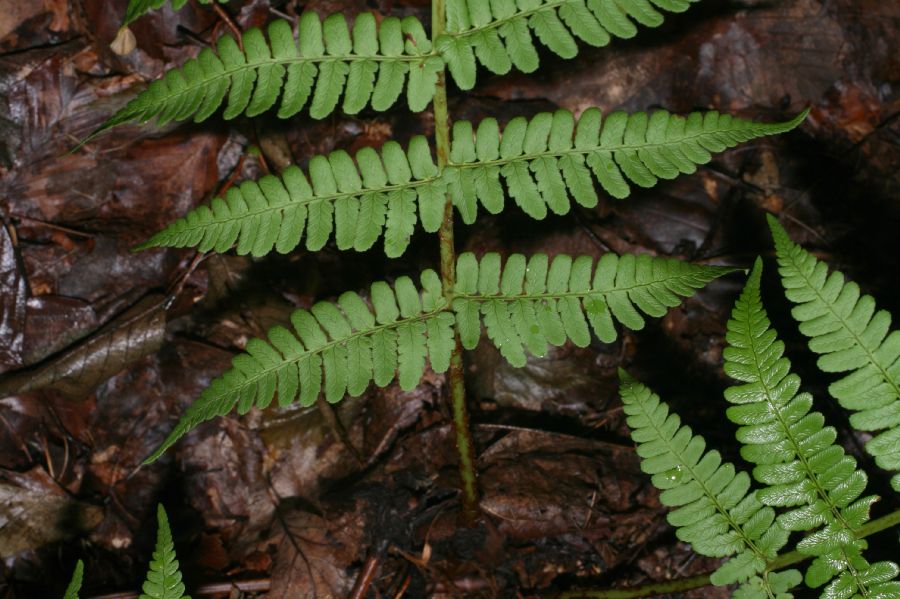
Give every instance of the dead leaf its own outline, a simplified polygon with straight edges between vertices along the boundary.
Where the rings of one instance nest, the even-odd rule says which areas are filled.
[[[4,396],[47,388],[53,389],[71,397],[82,397],[98,384],[134,362],[157,351],[162,346],[165,329],[165,313],[162,295],[157,294],[148,296],[76,348],[34,369],[18,372],[0,382],[0,396]]]
[[[26,284],[9,231],[0,225],[0,372],[22,364],[22,354],[24,346],[24,331],[26,307]]]

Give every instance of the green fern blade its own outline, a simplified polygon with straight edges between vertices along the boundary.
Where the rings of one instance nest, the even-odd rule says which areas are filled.
[[[334,234],[339,249],[367,250],[384,234],[386,254],[399,257],[405,250],[417,223],[417,204],[429,230],[436,228],[443,217],[443,182],[439,180],[427,142],[423,137],[415,137],[410,143],[408,154],[392,141],[385,145],[380,156],[373,149],[365,148],[357,154],[355,162],[345,151],[336,151],[327,156],[315,156],[310,160],[308,174],[295,167],[289,167],[280,177],[266,176],[256,182],[249,181],[229,189],[224,198],[214,198],[209,206],[200,206],[133,249],[137,251],[159,247],[194,247],[201,251],[225,252],[237,243],[237,254],[265,255],[274,249],[281,253],[290,252],[302,241],[305,228],[306,247],[311,250],[321,249]]]
[[[859,592],[865,595],[870,591],[867,581],[857,573],[854,563],[864,564],[855,530],[868,519],[868,508],[876,497],[859,498],[865,490],[867,479],[864,472],[856,469],[856,461],[835,443],[836,434],[833,428],[824,426],[825,419],[819,412],[810,412],[812,398],[799,391],[800,379],[790,371],[791,366],[763,307],[760,289],[762,261],[758,258],[727,325],[727,346],[724,351],[726,373],[743,383],[725,390],[725,398],[737,405],[727,411],[728,418],[741,425],[736,436],[742,444],[742,456],[757,465],[753,472],[755,478],[766,486],[757,492],[757,499],[769,506],[795,508],[780,514],[779,521],[783,529],[806,531],[806,537],[798,543],[798,549],[808,555],[827,556],[837,569],[830,574],[818,567],[809,574],[820,586],[831,580],[839,571],[848,571],[832,582],[832,592],[845,587],[851,594]]]
[[[637,35],[637,28],[633,20],[645,26],[656,27],[663,22],[664,16],[658,9],[668,12],[682,12],[692,3],[700,0],[654,0],[655,8],[646,0],[537,0],[517,3],[513,0],[453,0],[447,3],[447,34],[437,41],[436,47],[449,66],[451,74],[462,89],[470,89],[475,85],[476,60],[493,73],[504,74],[513,66],[524,72],[533,72],[538,66],[539,60],[532,41],[532,35],[552,52],[564,58],[572,58],[579,52],[575,37],[592,46],[605,46],[613,37],[627,39]]]
[[[63,599],[79,599],[79,594],[83,581],[84,566],[83,561],[79,559],[76,564],[71,578],[63,597]]]
[[[144,582],[140,599],[190,599],[190,597],[184,594],[185,588],[176,555],[167,516],[163,507],[160,503],[157,511],[158,527],[157,540],[145,582]]]
[[[819,367],[825,371],[849,373],[829,386],[829,391],[842,406],[855,412],[851,417],[851,423],[861,430],[882,431],[866,444],[866,449],[881,467],[890,470],[900,470],[900,331],[890,331],[891,317],[886,311],[876,311],[874,299],[867,295],[861,295],[855,283],[847,282],[842,273],[834,271],[829,275],[827,266],[790,240],[786,232],[774,217],[768,216],[769,224],[774,237],[782,281],[788,299],[797,304],[791,313],[800,324],[800,331],[808,337],[810,349],[819,354]]]
[[[714,450],[705,452],[705,443],[701,437],[694,435],[689,427],[681,425],[680,420],[656,394],[620,370],[620,395],[641,463],[642,471],[653,475],[653,484],[663,490],[659,500],[665,505],[678,507],[669,518],[681,540],[691,543],[696,552],[715,557],[735,556],[710,577],[713,584],[722,585],[746,581],[763,571],[767,564],[787,541],[787,534],[781,534],[769,541],[766,552],[759,548],[763,538],[771,529],[778,529],[773,510],[762,505],[751,491],[746,473],[736,473],[733,465],[723,462]]]
[[[298,400],[303,406],[313,405],[321,389],[329,402],[338,402],[347,394],[360,395],[372,380],[382,388],[396,377],[405,390],[418,384],[430,353],[432,368],[439,373],[446,370],[455,339],[452,334],[453,316],[440,290],[439,278],[432,270],[421,274],[423,298],[408,277],[398,277],[393,288],[380,281],[371,286],[371,308],[358,294],[347,292],[336,302],[319,302],[307,310],[298,310],[291,316],[294,331],[278,326],[270,330],[267,340],[251,339],[243,352],[234,358],[233,367],[211,383],[188,409],[170,434],[145,462],[153,462],[182,437],[201,423],[234,410],[244,414],[252,407],[266,408],[276,396],[281,407]]]
[[[487,175],[492,172],[495,181],[502,174],[511,196],[526,214],[541,221],[550,212],[563,215],[570,210],[570,193],[579,204],[590,207],[597,203],[590,172],[609,195],[622,200],[631,194],[631,184],[650,188],[662,180],[694,172],[697,166],[711,160],[711,151],[721,151],[753,138],[790,131],[805,119],[808,110],[783,123],[763,124],[716,113],[694,113],[684,118],[661,110],[652,114],[615,112],[603,119],[598,108],[588,108],[575,123],[572,113],[564,110],[537,114],[529,121],[519,117],[512,119],[501,133],[493,118],[482,121],[475,134],[470,123],[455,122],[447,187],[466,224],[475,220],[474,197],[490,212],[495,213],[502,209],[502,198],[498,202],[489,191],[496,184]]]
[[[241,49],[231,36],[223,36],[216,44],[217,52],[205,51],[181,67],[169,71],[92,133],[88,139],[113,127],[132,121],[146,122],[157,116],[160,123],[194,117],[198,122],[210,117],[224,101],[224,118],[229,119],[243,114],[254,116],[269,110],[282,98],[278,116],[284,119],[298,112],[309,99],[311,116],[318,119],[325,118],[338,106],[340,95],[345,95],[344,107],[354,114],[371,102],[384,111],[398,98],[410,63],[422,72],[409,82],[417,88],[410,91],[411,107],[424,110],[433,95],[437,72],[444,62],[429,52],[422,56],[418,47],[405,47],[399,20],[384,20],[391,25],[377,32],[373,15],[357,15],[352,41],[345,15],[334,14],[322,20],[312,12],[301,15],[297,40],[287,21],[277,20],[268,27],[268,40],[257,27],[243,33]],[[127,21],[163,4],[163,0],[132,0]],[[404,26],[409,31],[421,31],[421,24]]]
[[[567,339],[582,347],[589,345],[591,328],[602,341],[611,342],[617,337],[612,324],[614,319],[629,328],[640,329],[645,323],[639,312],[658,317],[716,278],[734,271],[727,267],[702,266],[646,255],[605,255],[595,264],[592,258],[585,256],[575,258],[560,254],[550,262],[545,254],[537,254],[528,259],[520,255],[511,255],[503,268],[498,254],[488,253],[479,261],[469,252],[459,257],[453,305],[464,348],[471,349],[477,346],[482,318],[489,339],[513,365],[525,365],[524,347],[540,356],[547,344],[562,345]]]

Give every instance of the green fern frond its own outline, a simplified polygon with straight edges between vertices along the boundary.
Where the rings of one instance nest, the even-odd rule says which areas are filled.
[[[835,428],[824,426],[825,419],[820,412],[810,412],[813,401],[809,393],[798,393],[801,379],[790,371],[791,366],[764,309],[760,294],[761,260],[757,260],[727,326],[727,346],[724,352],[726,374],[744,383],[727,389],[724,397],[735,405],[727,410],[727,418],[740,425],[736,437],[742,444],[742,457],[756,465],[753,471],[754,479],[767,486],[757,492],[757,498],[766,505],[790,509],[777,517],[784,529],[808,533],[796,547],[806,555],[818,556],[806,576],[809,586],[820,586],[843,572],[825,591],[827,596],[844,596],[837,589],[849,585],[850,592],[865,597],[881,591],[871,585],[869,573],[873,568],[879,571],[896,566],[888,562],[870,565],[860,556],[865,544],[854,533],[868,520],[870,507],[878,498],[874,496],[861,497],[868,481],[865,472],[856,468],[856,460],[835,443]]]
[[[694,113],[685,119],[661,110],[653,114],[613,112],[601,126],[600,110],[590,107],[577,122],[568,110],[511,120],[501,135],[496,119],[482,120],[475,134],[469,121],[455,123],[450,165],[441,170],[435,165],[427,140],[421,136],[412,137],[407,153],[395,142],[387,142],[379,154],[371,148],[362,148],[353,160],[344,150],[310,159],[308,177],[298,167],[290,167],[279,177],[269,176],[231,188],[225,196],[192,211],[138,247],[196,247],[201,251],[228,251],[236,242],[238,254],[266,255],[274,249],[285,254],[296,247],[306,229],[306,248],[319,251],[334,233],[338,249],[368,250],[383,233],[385,254],[394,258],[404,253],[419,217],[426,232],[437,232],[443,219],[444,199],[448,190],[465,223],[476,220],[478,202],[494,215],[504,209],[505,193],[500,176],[517,204],[532,217],[542,220],[549,211],[560,215],[570,211],[570,194],[581,206],[594,207],[598,201],[591,172],[611,195],[621,199],[631,194],[627,180],[649,187],[660,177],[672,178],[680,172],[688,173],[711,158],[710,154],[751,138],[788,131],[804,120],[805,112],[785,124],[760,124],[715,113]]]
[[[63,599],[79,599],[79,594],[83,581],[84,565],[82,560],[78,560],[75,567],[69,584],[65,592]]]
[[[185,434],[204,421],[236,409],[241,415],[254,406],[266,408],[277,393],[279,406],[286,406],[298,398],[302,406],[312,405],[322,389],[327,402],[338,402],[347,394],[357,396],[363,393],[371,381],[382,388],[398,377],[401,388],[409,390],[417,385],[424,371],[426,356],[437,373],[447,371],[454,343],[453,316],[442,293],[440,279],[434,271],[425,269],[420,278],[423,291],[421,295],[409,277],[398,277],[393,288],[383,282],[373,283],[370,295],[371,307],[355,292],[346,292],[335,302],[321,301],[308,310],[298,310],[291,315],[293,331],[277,325],[268,332],[268,341],[253,339],[247,343],[246,352],[234,357],[232,368],[211,383],[191,406],[164,442],[146,461],[153,461]]]
[[[417,222],[417,209],[426,232],[437,232],[444,215],[445,186],[439,177],[426,138],[417,136],[412,139],[407,154],[395,141],[386,142],[379,154],[371,148],[364,148],[357,153],[355,162],[345,151],[336,151],[327,156],[315,156],[310,160],[308,177],[297,167],[288,167],[280,177],[267,176],[256,182],[247,182],[229,189],[224,199],[217,198],[173,223],[136,249],[152,247],[197,247],[199,251],[225,252],[237,243],[237,253],[261,256],[275,250],[285,254],[298,246],[305,229],[307,250],[314,251],[321,249],[333,234],[339,249],[367,250],[384,234],[384,252],[390,257],[399,256],[405,251]]]
[[[625,255],[605,254],[594,267],[594,260],[588,256],[571,257],[567,255],[556,256],[551,262],[545,254],[537,254],[528,259],[520,254],[511,255],[501,269],[500,254],[488,253],[479,262],[470,252],[459,256],[452,306],[463,347],[470,350],[478,344],[483,320],[488,337],[513,366],[521,367],[526,363],[525,349],[537,356],[545,355],[548,344],[558,346],[570,339],[576,346],[586,347],[591,340],[588,323],[602,342],[613,342],[617,336],[613,318],[633,331],[643,329],[644,321],[638,310],[657,318],[712,280],[734,270],[726,267],[704,266],[645,255]]]
[[[443,174],[453,200],[466,224],[474,223],[477,213],[476,198],[489,213],[497,214],[504,209],[504,195],[500,180],[502,174],[512,199],[531,217],[542,220],[548,213],[565,214],[570,210],[570,194],[578,204],[589,208],[598,204],[591,173],[609,195],[620,199],[631,195],[629,181],[641,187],[651,187],[661,179],[672,179],[682,173],[689,174],[711,159],[711,152],[720,152],[750,139],[789,131],[805,120],[808,110],[783,123],[765,124],[741,119],[716,112],[694,113],[685,118],[660,110],[652,114],[613,112],[602,118],[600,109],[588,108],[576,122],[571,112],[565,110],[538,114],[530,120],[520,117],[510,120],[501,134],[496,119],[484,119],[474,134],[470,123],[461,120],[454,125],[450,165]]]
[[[168,0],[130,0],[125,15],[123,26],[128,25],[150,11],[161,8]],[[187,4],[187,0],[170,0],[173,10],[180,10],[183,6]],[[198,0],[202,4],[211,4],[213,0]],[[224,4],[230,0],[218,0],[218,2]]]
[[[641,469],[652,476],[652,484],[661,491],[660,500],[663,505],[677,508],[666,516],[680,540],[690,543],[697,553],[713,557],[732,557],[709,578],[713,584],[722,585],[753,580],[763,590],[768,583],[765,578],[753,578],[765,571],[768,562],[772,561],[787,541],[789,533],[776,523],[774,509],[762,504],[752,490],[750,477],[745,471],[738,472],[731,463],[724,463],[716,450],[706,451],[705,439],[692,433],[656,394],[620,370],[621,385],[620,393],[632,438],[637,445],[637,452],[641,459]],[[749,597],[768,596],[753,593],[749,585],[744,591]]]
[[[435,373],[447,371],[457,330],[465,348],[474,348],[480,339],[482,320],[490,338],[513,365],[524,365],[523,347],[540,356],[549,344],[561,345],[568,339],[583,347],[591,341],[587,321],[601,340],[612,341],[617,337],[612,318],[637,331],[645,322],[638,309],[656,318],[715,278],[733,270],[729,268],[697,265],[643,255],[639,256],[606,254],[595,267],[591,257],[557,256],[551,263],[543,253],[528,259],[518,254],[510,256],[502,270],[499,254],[488,254],[479,262],[470,252],[458,256],[456,287],[445,297],[438,274],[428,269],[421,274],[421,295],[409,277],[397,277],[393,288],[382,282],[373,283],[368,304],[356,293],[346,292],[335,302],[321,301],[308,310],[297,310],[291,317],[294,332],[278,325],[269,331],[268,340],[251,339],[242,353],[234,358],[233,367],[209,385],[147,462],[151,462],[200,423],[236,409],[241,415],[254,406],[265,409],[277,394],[280,407],[299,399],[302,406],[312,405],[322,390],[327,401],[336,403],[346,395],[359,396],[373,380],[381,388],[397,378],[402,389],[413,389],[422,377],[427,357]]]
[[[829,274],[828,267],[790,240],[786,232],[774,217],[768,216],[774,239],[782,282],[787,298],[798,305],[791,311],[802,333],[808,337],[810,350],[820,355],[817,366],[825,372],[850,372],[847,376],[831,384],[828,391],[844,408],[854,411],[849,420],[856,429],[868,431],[884,430],[866,444],[867,451],[874,456],[877,464],[887,470],[900,470],[900,331],[891,331],[891,315],[885,310],[876,310],[875,300],[869,295],[861,295],[857,283],[846,281],[842,273],[835,271]],[[900,473],[892,478],[892,487],[900,492]]]
[[[442,60],[432,52],[431,44],[420,22],[413,17],[383,19],[379,26],[373,14],[363,13],[356,16],[351,30],[345,15],[333,14],[322,20],[312,11],[301,14],[296,40],[288,20],[275,20],[268,27],[268,38],[256,27],[243,33],[241,46],[228,34],[219,39],[216,51],[207,48],[180,68],[171,70],[141,93],[90,136],[126,122],[156,118],[159,124],[193,117],[197,123],[211,117],[224,102],[224,119],[232,119],[242,114],[256,116],[274,107],[280,99],[278,117],[287,118],[299,112],[309,102],[309,115],[320,120],[334,111],[343,93],[342,109],[349,114],[355,114],[370,104],[376,110],[383,111],[390,107],[403,91],[408,74],[407,97],[411,111],[422,111],[433,98],[438,71],[444,66]]]
[[[190,599],[190,597],[184,594],[185,588],[176,555],[167,516],[163,506],[159,503],[157,511],[158,527],[156,544],[149,567],[146,580],[143,585],[143,592],[138,599]]]
[[[513,66],[528,74],[538,69],[539,59],[532,38],[532,33],[552,52],[564,58],[572,58],[579,52],[575,37],[592,46],[606,46],[613,37],[628,39],[637,34],[637,28],[633,21],[649,27],[656,27],[663,23],[663,14],[658,11],[683,12],[696,0],[517,0],[448,0],[446,6],[447,34],[439,37],[435,45],[443,56],[456,83],[463,89],[472,89],[476,79],[476,59],[491,72],[505,75]]]

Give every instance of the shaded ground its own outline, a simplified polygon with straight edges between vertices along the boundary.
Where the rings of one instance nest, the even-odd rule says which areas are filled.
[[[129,248],[230,183],[338,148],[350,150],[430,131],[430,114],[410,115],[404,109],[346,117],[242,120],[155,128],[123,127],[70,156],[59,156],[165,68],[182,62],[224,29],[213,11],[193,5],[176,15],[167,8],[134,24],[139,50],[120,58],[107,49],[123,16],[126,0],[0,0],[0,215],[0,371],[8,372],[3,389],[19,389],[0,404],[0,597],[57,597],[77,557],[86,560],[85,596],[137,588],[149,555],[155,502],[167,504],[192,595],[315,597],[347,596],[366,565],[376,568],[369,596],[527,596],[579,585],[633,585],[707,572],[715,566],[675,541],[656,495],[639,471],[616,396],[615,370],[621,363],[671,401],[708,440],[734,459],[733,433],[722,422],[721,350],[728,311],[742,282],[738,276],[719,281],[640,334],[624,333],[617,344],[561,348],[517,372],[485,344],[466,358],[478,446],[485,522],[473,531],[456,526],[456,471],[442,377],[430,373],[414,392],[377,388],[328,412],[290,408],[219,419],[202,426],[154,466],[136,468],[207,382],[227,367],[232,354],[301,305],[436,264],[436,241],[420,232],[403,258],[387,262],[379,249],[362,255],[325,251],[254,260],[224,254],[198,262],[190,251],[130,253]],[[900,4],[880,0],[706,1],[652,34],[602,50],[586,48],[571,62],[543,55],[540,75],[480,76],[474,94],[453,93],[450,109],[455,118],[510,117],[561,107],[642,110],[660,106],[679,112],[711,107],[753,118],[781,120],[811,105],[812,115],[799,131],[729,151],[698,172],[632,198],[536,223],[511,209],[501,219],[482,215],[474,227],[459,228],[460,249],[589,254],[638,250],[692,260],[747,266],[756,254],[770,255],[763,211],[778,214],[792,235],[875,294],[882,306],[900,315],[900,287],[896,286],[900,215]],[[243,29],[305,9],[428,16],[425,0],[324,0],[317,2],[250,0],[227,7]],[[774,292],[769,304],[797,368],[813,391],[824,387]],[[819,393],[820,405],[853,446],[842,415]],[[873,477],[874,491],[885,493],[885,479]],[[727,596],[707,588],[693,596]]]

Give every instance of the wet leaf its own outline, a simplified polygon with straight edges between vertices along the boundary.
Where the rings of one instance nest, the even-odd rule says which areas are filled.
[[[36,368],[16,373],[0,382],[0,396],[4,396],[47,388],[58,391],[69,397],[82,397],[93,389],[96,385],[140,359],[155,352],[162,346],[165,329],[165,313],[161,294],[146,297],[84,342],[73,349]]]
[[[26,283],[7,227],[0,226],[0,372],[22,364],[22,354],[24,346],[24,330],[26,307]]]

